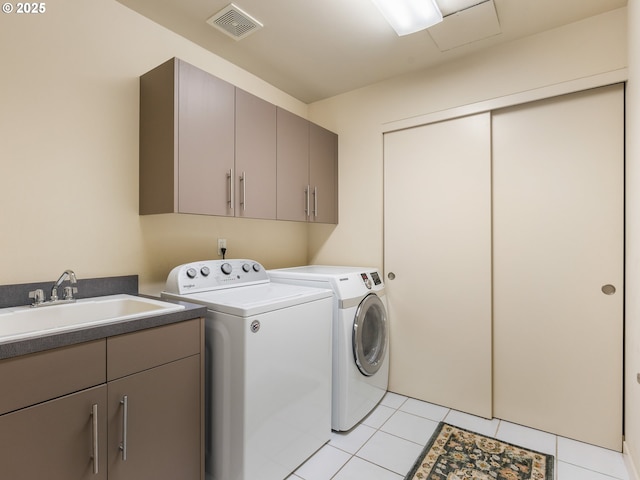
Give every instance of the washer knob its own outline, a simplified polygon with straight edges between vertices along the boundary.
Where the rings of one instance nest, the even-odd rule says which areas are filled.
[[[226,275],[227,275],[231,274],[232,270],[232,266],[228,263],[224,263],[221,267],[221,271]]]
[[[248,273],[250,271],[251,267],[247,264],[243,264],[242,269],[244,272]]]
[[[188,277],[192,279],[196,277],[197,273],[196,269],[194,268],[189,268],[186,273]]]
[[[252,267],[255,272],[259,272],[261,267],[260,266],[259,264],[255,263],[254,263]]]
[[[206,277],[207,276],[210,274],[210,270],[209,267],[205,266],[203,267],[202,267],[200,271],[202,275]]]

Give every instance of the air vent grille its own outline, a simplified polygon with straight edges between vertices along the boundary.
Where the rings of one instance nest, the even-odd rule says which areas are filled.
[[[232,3],[209,18],[207,22],[221,31],[226,34],[237,40],[244,38],[264,26],[257,20]]]

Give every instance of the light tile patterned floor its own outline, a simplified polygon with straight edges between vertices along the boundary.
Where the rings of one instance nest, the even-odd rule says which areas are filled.
[[[330,441],[290,476],[287,480],[403,480],[441,420],[450,424],[555,456],[555,480],[632,480],[626,469],[622,454],[554,435],[496,419],[488,420],[388,392],[373,412],[351,431],[344,433],[332,432]]]

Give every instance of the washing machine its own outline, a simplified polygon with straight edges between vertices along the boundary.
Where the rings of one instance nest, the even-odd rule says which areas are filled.
[[[388,359],[389,331],[383,280],[379,271],[375,268],[313,265],[272,270],[268,271],[271,282],[330,289],[334,293],[333,313],[332,420],[332,429],[338,431],[350,430],[376,406],[387,391],[389,370]]]
[[[333,295],[331,290],[271,282],[261,264],[252,260],[232,259],[193,262],[176,267],[169,274],[162,298],[181,300],[206,306],[205,331],[205,468],[207,480],[282,480],[329,440],[331,432],[331,409],[332,321]]]

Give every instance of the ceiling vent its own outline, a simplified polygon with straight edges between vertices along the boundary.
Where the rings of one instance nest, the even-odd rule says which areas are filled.
[[[264,25],[232,3],[215,14],[206,21],[208,23],[236,40],[242,39],[263,27]]]

